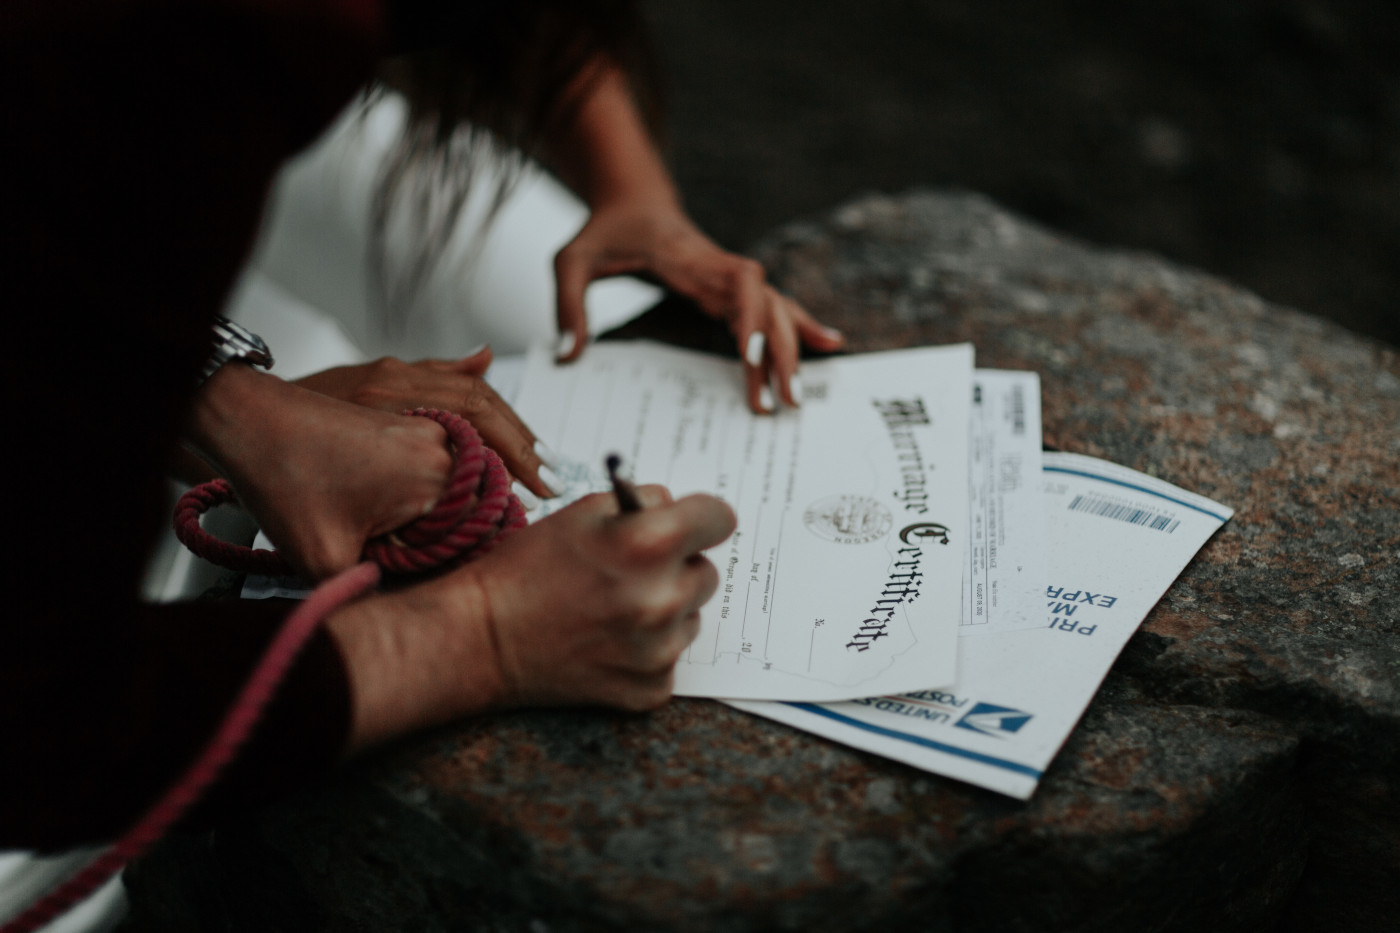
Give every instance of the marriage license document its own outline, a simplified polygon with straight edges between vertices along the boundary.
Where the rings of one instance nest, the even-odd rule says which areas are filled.
[[[720,570],[720,591],[703,607],[700,633],[676,667],[676,694],[743,699],[831,701],[938,687],[954,682],[969,518],[968,448],[973,352],[968,344],[873,353],[804,363],[801,405],[764,417],[749,413],[740,363],[654,343],[595,343],[578,362],[557,366],[542,347],[530,353],[516,402],[517,412],[562,459],[557,471],[569,491],[532,514],[534,521],[588,493],[610,489],[603,462],[607,453],[621,453],[638,483],[664,483],[676,497],[702,491],[725,499],[739,517],[736,533],[706,554]]]

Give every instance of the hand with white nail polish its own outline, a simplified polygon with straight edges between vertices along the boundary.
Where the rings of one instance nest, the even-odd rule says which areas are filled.
[[[574,332],[566,330],[560,334],[556,347],[556,361],[567,361],[577,357],[576,349],[580,349],[578,338]]]
[[[555,169],[588,202],[592,215],[581,230],[555,257],[558,324],[562,339],[556,356],[563,362],[582,354],[588,326],[583,294],[590,281],[630,273],[643,273],[696,302],[705,313],[728,323],[744,362],[749,404],[756,412],[772,411],[772,404],[764,405],[762,388],[772,385],[784,404],[795,405],[801,400],[792,388],[802,346],[829,353],[845,345],[841,332],[822,326],[800,305],[768,285],[761,264],[723,249],[706,236],[685,212],[680,197],[638,113],[626,80],[613,66],[601,65],[575,109],[575,118],[547,148]]]
[[[485,347],[460,360],[426,360],[410,363],[387,357],[370,363],[335,368],[297,380],[300,385],[341,400],[394,413],[421,407],[451,411],[467,419],[480,434],[485,444],[499,454],[511,475],[529,492],[538,497],[554,497],[563,488],[549,466],[553,457],[516,413],[483,378],[492,360],[491,350]]]
[[[802,345],[826,353],[844,346],[844,338],[839,332],[821,325],[798,304],[767,285],[762,267],[754,261],[723,251],[699,231],[678,207],[648,202],[634,208],[595,209],[593,217],[576,240],[557,256],[561,328],[566,340],[585,327],[581,291],[594,277],[628,271],[652,273],[670,288],[695,300],[704,312],[729,322],[743,357],[750,407],[762,414],[773,410],[771,385],[776,387],[783,403],[792,407],[800,403],[800,393],[793,392]],[[560,345],[559,359],[571,359],[582,350],[576,339]],[[615,255],[605,266],[593,250]],[[629,243],[626,251],[604,239],[608,237]],[[631,259],[622,264],[623,252]]]

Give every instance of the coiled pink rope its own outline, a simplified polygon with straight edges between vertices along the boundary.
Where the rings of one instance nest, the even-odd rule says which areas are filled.
[[[432,511],[391,534],[369,541],[362,556],[391,573],[410,574],[459,563],[489,551],[499,534],[525,524],[524,509],[510,490],[511,479],[498,455],[483,444],[479,435],[468,421],[448,411],[421,409],[406,413],[431,419],[443,426],[457,455],[446,491]],[[225,479],[211,481],[186,492],[177,503],[174,518],[175,533],[181,542],[198,556],[230,569],[273,576],[290,574],[292,569],[277,552],[227,544],[206,533],[199,525],[200,516],[218,504],[235,501],[234,489]]]
[[[476,430],[464,419],[447,411],[418,409],[408,414],[431,418],[446,428],[457,457],[446,493],[432,511],[394,534],[371,542],[364,552],[365,561],[320,584],[289,616],[263,654],[220,725],[190,767],[171,786],[114,845],[0,927],[0,933],[33,933],[88,897],[130,861],[147,851],[210,785],[246,741],[295,658],[328,615],[376,586],[384,569],[401,575],[464,562],[489,550],[501,535],[525,524],[523,507],[510,490],[510,478],[498,455],[483,444]],[[189,490],[177,503],[174,525],[178,539],[198,555],[232,569],[275,575],[291,572],[284,559],[275,552],[227,545],[201,530],[198,517],[214,505],[234,499],[232,487],[222,478]]]

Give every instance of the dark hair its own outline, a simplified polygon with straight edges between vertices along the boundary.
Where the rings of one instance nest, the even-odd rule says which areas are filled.
[[[477,4],[436,0],[397,0],[391,6],[390,30],[397,47],[412,50],[388,59],[381,68],[380,82],[367,96],[370,103],[389,89],[403,94],[410,108],[405,132],[385,160],[372,202],[369,264],[374,292],[383,301],[385,328],[400,327],[417,292],[445,250],[465,204],[473,180],[488,160],[498,160],[507,170],[495,187],[486,217],[488,226],[509,194],[525,156],[537,155],[549,133],[572,117],[595,77],[598,62],[610,61],[629,77],[632,91],[653,134],[660,131],[655,59],[635,0],[497,0]],[[395,211],[408,210],[414,235],[411,254],[401,268],[392,269],[388,254],[389,230]]]

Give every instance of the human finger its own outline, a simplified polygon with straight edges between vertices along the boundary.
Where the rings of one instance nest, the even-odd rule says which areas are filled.
[[[657,709],[668,702],[674,692],[674,663],[659,671],[618,670],[612,673],[611,686],[606,695],[597,698],[598,703],[632,712],[645,712]]]
[[[658,484],[649,484],[636,487],[636,491],[641,502],[643,508],[656,508],[671,504],[674,500],[669,490],[665,486]]]
[[[707,494],[692,494],[674,502],[666,511],[677,524],[679,533],[678,550],[685,555],[693,555],[721,543],[731,535],[737,526],[737,519],[731,507],[723,500]]]
[[[836,328],[824,325],[817,320],[797,301],[789,299],[790,309],[797,332],[803,345],[821,352],[832,352],[838,350],[845,345],[846,339],[844,334]]]
[[[713,562],[700,553],[688,553],[668,571],[653,578],[646,588],[646,596],[637,603],[643,610],[631,623],[635,637],[640,641],[648,639],[664,639],[666,631],[678,625],[689,614],[697,612],[716,592],[720,584],[719,572]],[[679,646],[690,643],[688,639]]]
[[[692,554],[686,561],[682,573],[684,584],[690,595],[688,613],[697,613],[716,593],[720,584],[720,575],[716,565],[702,554]]]
[[[745,393],[750,410],[759,414],[771,414],[775,406],[773,394],[769,384],[769,370],[766,351],[766,335],[760,332],[755,332],[750,335],[743,370],[745,382]],[[750,358],[758,361],[754,365],[749,363]]]
[[[608,535],[617,556],[618,564],[628,572],[648,572],[677,565],[693,555],[726,539],[733,530],[735,522],[732,510],[721,500],[704,494],[689,497],[663,507],[645,509],[612,523]],[[662,618],[674,611],[675,607],[653,613],[653,618]]]
[[[317,581],[326,579],[349,568],[358,562],[363,545],[347,528],[345,533],[318,536],[314,539],[299,540],[290,545],[284,545],[280,539],[273,539],[270,533],[266,532],[276,548],[297,575],[306,580]]]
[[[454,373],[474,377],[482,377],[489,368],[494,359],[493,351],[488,344],[482,344],[461,357],[453,360],[434,359],[421,361],[421,363],[436,371],[447,373]]]
[[[774,311],[769,316],[769,330],[770,362],[773,380],[776,384],[779,395],[787,405],[795,407],[800,403],[801,389],[798,375],[799,353],[798,335],[792,316],[793,302],[770,288]]]
[[[534,496],[553,497],[562,493],[564,488],[551,464],[557,462],[548,447],[538,442],[534,434],[513,409],[483,380],[475,379],[463,389],[452,410],[468,420],[482,437],[483,442],[500,456],[509,473],[514,477]]]
[[[696,607],[680,612],[665,620],[663,624],[639,630],[634,637],[625,662],[625,667],[633,672],[659,674],[670,670],[699,633],[700,624],[699,605],[703,605],[703,599]]]
[[[430,511],[446,490],[452,470],[452,457],[449,452],[447,430],[433,420],[424,418],[400,418],[383,436],[398,453],[397,475],[392,485],[378,491],[388,502],[380,511],[377,522],[366,528],[367,535],[371,537],[386,533],[415,520]],[[372,483],[368,492],[375,492]]]
[[[746,379],[748,401],[751,409],[759,413],[769,413],[773,407],[771,391],[767,391],[769,349],[767,345],[767,321],[771,308],[761,266],[756,261],[743,259],[735,266],[727,298],[730,308],[726,310],[731,322],[731,328],[742,356]]]
[[[592,277],[592,258],[579,250],[567,246],[555,256],[556,304],[557,322],[560,336],[555,359],[561,362],[573,361],[581,354],[587,339],[587,315],[584,297],[586,289]]]

